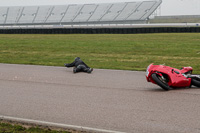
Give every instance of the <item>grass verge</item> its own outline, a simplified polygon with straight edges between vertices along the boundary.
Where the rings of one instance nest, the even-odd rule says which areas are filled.
[[[0,123],[0,133],[71,133],[67,131],[59,131],[48,129],[41,128],[37,127],[29,127],[29,128],[21,126],[21,125],[12,124],[8,123]]]
[[[183,66],[191,66],[194,68],[194,72],[200,74],[200,65],[199,61],[200,57],[200,33],[165,33],[161,34],[88,34],[57,34],[49,35],[27,34],[21,35],[17,34],[0,34],[0,63],[25,64],[43,65],[54,66],[63,66],[64,63],[68,63],[73,61],[75,57],[80,57],[90,66],[94,68],[107,69],[135,70],[144,71],[150,63],[161,64],[165,64],[172,67],[179,68]]]
[[[31,124],[19,123],[11,121],[4,120],[0,120],[0,133],[87,133],[83,131],[77,131],[69,129],[62,129],[54,127],[50,127],[35,125]]]

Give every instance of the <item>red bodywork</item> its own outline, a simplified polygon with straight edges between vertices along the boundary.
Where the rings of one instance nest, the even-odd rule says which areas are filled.
[[[155,73],[161,76],[167,77],[168,81],[168,85],[171,87],[176,87],[174,88],[181,87],[189,87],[191,84],[191,78],[187,78],[183,75],[188,72],[192,72],[192,67],[183,67],[181,70],[167,66],[163,65],[156,65],[150,64],[147,69],[146,74],[146,78],[148,82],[152,82],[152,83],[156,84],[153,80],[151,76],[154,72]]]

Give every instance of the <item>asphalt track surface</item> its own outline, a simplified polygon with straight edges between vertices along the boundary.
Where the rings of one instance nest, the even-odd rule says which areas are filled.
[[[82,73],[72,74],[72,68],[43,66],[26,65],[0,64],[0,118],[16,119],[41,123],[67,126],[73,128],[77,128],[88,131],[97,132],[108,132],[147,133],[200,133],[200,89],[193,87],[194,88],[179,89],[168,91],[164,91],[157,86],[153,84],[146,82],[145,76],[145,72],[95,69],[92,74]]]

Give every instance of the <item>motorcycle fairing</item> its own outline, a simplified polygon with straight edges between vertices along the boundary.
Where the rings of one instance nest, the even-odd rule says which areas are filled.
[[[192,67],[182,67],[180,71],[182,72],[180,73],[186,73],[190,71],[191,71],[192,73],[193,69]]]
[[[185,70],[181,70],[167,66],[163,65],[156,65],[150,64],[147,69],[147,71],[148,75],[146,75],[147,81],[156,84],[153,80],[151,76],[154,72],[155,73],[161,76],[161,77],[163,76],[167,76],[168,78],[168,85],[172,87],[186,87],[191,85],[191,78],[187,78],[181,74],[183,73],[181,72],[186,72],[192,70],[192,68],[187,67],[187,69]]]

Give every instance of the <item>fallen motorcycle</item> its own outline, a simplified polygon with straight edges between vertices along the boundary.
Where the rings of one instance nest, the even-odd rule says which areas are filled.
[[[153,65],[153,63],[147,67],[146,74],[146,78],[148,82],[151,82],[158,85],[159,86],[163,89],[167,91],[168,90],[170,90],[174,88],[179,88],[190,87],[193,85],[197,87],[200,87],[200,75],[192,75],[193,68],[191,67],[183,67],[180,69],[178,69],[163,65]]]

